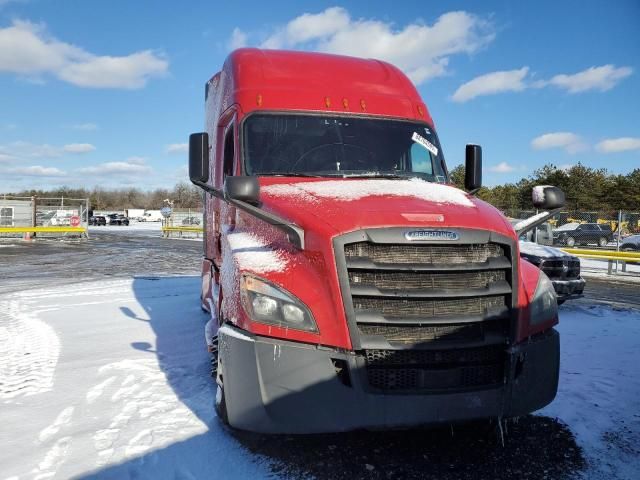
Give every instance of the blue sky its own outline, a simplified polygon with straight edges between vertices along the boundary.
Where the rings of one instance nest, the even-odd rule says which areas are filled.
[[[186,179],[186,143],[189,133],[203,129],[203,85],[217,71],[232,47],[244,45],[329,51],[385,59],[401,67],[416,83],[433,116],[449,167],[462,163],[465,143],[480,143],[484,148],[484,183],[491,185],[518,180],[548,162],[565,167],[578,162],[622,174],[640,166],[640,4],[637,0],[602,1],[474,2],[399,2],[391,8],[388,1],[336,2],[217,2],[0,0],[0,192],[65,185],[156,188]]]

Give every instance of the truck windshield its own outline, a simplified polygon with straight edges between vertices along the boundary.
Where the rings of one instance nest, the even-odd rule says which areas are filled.
[[[244,162],[246,175],[353,176],[417,177],[430,181],[443,183],[447,180],[444,159],[435,131],[426,124],[406,121],[351,117],[286,114],[253,114],[244,123]]]

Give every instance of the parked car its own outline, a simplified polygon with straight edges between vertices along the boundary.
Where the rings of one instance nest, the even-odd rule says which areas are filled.
[[[182,220],[182,225],[200,225],[201,221],[200,218],[192,216],[191,217],[187,217]]]
[[[91,216],[89,219],[89,225],[98,226],[105,226],[107,225],[107,221],[105,216],[97,215],[99,216]]]
[[[563,304],[566,300],[583,296],[585,281],[580,275],[580,259],[574,256],[555,248],[541,245],[531,242],[520,240],[520,256],[536,266],[548,276],[552,283],[557,295],[558,304]]]
[[[613,241],[613,234],[609,225],[600,225],[596,223],[569,223],[556,228],[553,232],[553,245],[564,245],[571,247],[578,245],[582,245],[595,244],[601,247],[605,247],[609,242]]]
[[[624,251],[640,251],[640,235],[632,235],[621,240],[620,249]]]
[[[124,225],[128,226],[129,224],[129,219],[123,215],[121,214],[109,214],[108,217],[108,224],[111,225],[115,225],[120,226]]]

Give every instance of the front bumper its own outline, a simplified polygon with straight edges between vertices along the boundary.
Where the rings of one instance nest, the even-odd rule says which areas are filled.
[[[558,300],[567,300],[573,298],[578,298],[582,296],[586,281],[580,277],[576,279],[565,280],[561,280],[551,279],[553,285],[557,295]]]
[[[390,429],[442,423],[450,423],[480,418],[520,416],[544,407],[552,401],[557,391],[559,364],[559,334],[553,329],[505,350],[505,379],[503,384],[482,390],[439,393],[386,394],[372,393],[366,384],[367,380],[357,353],[251,335],[226,324],[219,331],[219,351],[229,424],[238,429],[267,433],[314,433],[346,431],[360,429]],[[348,377],[336,366],[347,367]]]

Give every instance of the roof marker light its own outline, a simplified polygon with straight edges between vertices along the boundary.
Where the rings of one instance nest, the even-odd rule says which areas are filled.
[[[343,107],[346,109],[350,108],[349,107],[349,103],[347,98],[343,98],[342,101]]]
[[[417,108],[418,113],[421,117],[424,116],[424,111],[421,105],[418,105]]]
[[[325,97],[324,102],[325,100],[325,105],[328,109],[330,107],[331,103],[331,101],[329,97],[327,97],[329,96]]]
[[[256,99],[256,103],[258,107],[262,106],[263,100],[263,98],[261,94],[257,94]]]
[[[360,102],[361,109],[364,111],[366,111],[366,103],[364,99],[361,99]]]

